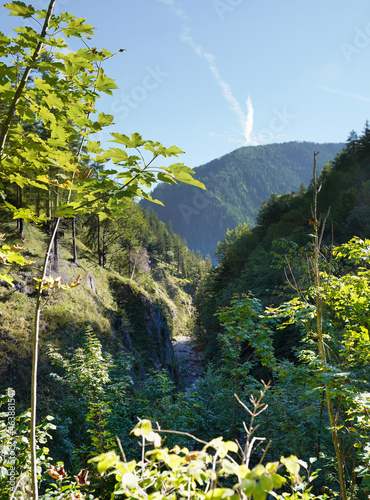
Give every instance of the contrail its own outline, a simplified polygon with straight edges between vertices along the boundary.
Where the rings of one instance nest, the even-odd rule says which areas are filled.
[[[249,95],[246,101],[247,111],[247,115],[245,123],[244,133],[245,141],[246,139],[246,144],[250,144],[252,141],[253,121],[254,115],[254,111],[252,101]]]
[[[224,97],[229,104],[232,111],[236,116],[241,127],[246,146],[252,142],[253,121],[254,111],[252,101],[249,95],[246,101],[247,113],[244,113],[238,101],[233,94],[230,85],[224,80],[222,78],[216,63],[216,59],[214,55],[204,50],[201,46],[196,43],[191,35],[191,30],[189,26],[184,25],[182,34],[180,33],[179,37],[182,42],[188,44],[198,56],[205,59],[211,72],[220,88]],[[188,24],[190,21],[189,17],[180,9],[176,7],[175,0],[157,0],[160,2],[170,7],[170,10],[177,16]]]

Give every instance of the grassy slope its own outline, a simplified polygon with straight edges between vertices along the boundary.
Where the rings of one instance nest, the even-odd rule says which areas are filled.
[[[175,374],[174,362],[170,336],[183,333],[191,326],[192,307],[191,298],[182,288],[187,284],[171,276],[165,265],[156,273],[156,281],[149,275],[145,276],[141,286],[136,282],[98,266],[95,257],[85,245],[78,241],[79,267],[71,263],[72,242],[69,233],[65,232],[60,247],[60,263],[58,273],[52,272],[53,277],[60,276],[64,282],[72,282],[81,274],[81,285],[69,291],[64,291],[45,301],[41,321],[41,339],[40,343],[41,359],[40,375],[42,384],[49,370],[44,350],[48,342],[65,348],[77,346],[82,332],[86,325],[90,325],[107,350],[114,354],[123,350],[133,351],[137,359],[138,373],[142,373],[142,366],[149,367],[154,364],[166,366]],[[0,392],[9,386],[15,387],[21,399],[28,399],[29,388],[32,328],[36,295],[34,277],[39,276],[46,245],[46,236],[37,228],[28,224],[25,228],[23,255],[35,262],[31,265],[11,272],[15,287],[0,286]],[[11,234],[11,227],[2,225],[1,232]],[[14,234],[8,238],[13,243],[20,241]]]

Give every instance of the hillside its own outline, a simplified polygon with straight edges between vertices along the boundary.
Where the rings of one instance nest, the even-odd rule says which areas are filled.
[[[133,206],[127,213],[125,224],[108,220],[100,223],[99,235],[100,243],[94,237],[94,225],[89,217],[77,219],[77,264],[72,260],[72,236],[69,222],[63,223],[59,236],[58,263],[56,270],[54,253],[51,276],[61,280],[60,284],[73,282],[79,276],[80,285],[75,289],[68,291],[58,290],[45,297],[41,320],[42,332],[41,347],[43,354],[49,343],[67,350],[77,343],[87,327],[92,328],[106,350],[115,356],[129,352],[135,361],[134,377],[139,380],[147,375],[149,369],[166,368],[175,380],[177,376],[171,343],[171,337],[188,332],[192,324],[193,305],[191,295],[199,278],[206,272],[205,263],[200,260],[181,243],[180,237],[168,231],[163,223],[154,216],[143,213],[138,206]],[[0,221],[0,233],[7,236],[5,243],[23,245],[22,253],[31,263],[20,269],[15,268],[9,272],[13,279],[13,288],[4,282],[0,283],[0,347],[2,354],[0,362],[0,387],[11,386],[28,401],[31,360],[31,338],[36,294],[34,276],[41,265],[47,233],[32,225],[26,224],[22,240],[15,230],[15,223]],[[45,363],[43,369],[45,377],[51,368]],[[109,247],[104,248],[109,238]]]
[[[312,176],[312,151],[321,151],[318,160],[318,171],[343,148],[343,144],[329,143],[320,144],[308,142],[290,142],[288,143],[243,147],[197,168],[194,177],[206,185],[207,191],[203,192],[193,187],[184,185],[169,186],[162,184],[157,186],[152,193],[153,197],[160,200],[165,206],[149,205],[146,199],[142,201],[143,205],[155,211],[160,219],[167,223],[171,221],[174,231],[186,239],[189,248],[195,251],[200,250],[204,257],[207,253],[212,256],[217,244],[226,234],[227,229],[233,229],[240,223],[246,222],[250,227],[254,226],[259,208],[273,193],[280,194],[299,190],[301,184],[308,186]]]
[[[160,400],[162,395],[147,389],[150,385],[167,384],[171,389],[182,384],[182,370],[171,343],[177,336],[192,334],[194,308],[192,296],[197,283],[210,267],[181,244],[181,238],[167,230],[163,222],[159,221],[154,214],[147,215],[137,206],[128,211],[124,224],[108,220],[102,222],[100,228],[100,245],[91,238],[93,224],[87,225],[88,218],[77,218],[77,263],[73,263],[72,238],[69,221],[64,222],[58,237],[58,258],[57,269],[51,269],[48,279],[55,281],[44,293],[40,320],[38,406],[40,419],[51,413],[60,425],[54,437],[53,450],[64,460],[73,461],[76,468],[83,466],[88,459],[81,441],[89,438],[88,401],[95,389],[94,378],[99,379],[112,399],[110,423],[122,437],[135,424],[137,414],[148,414],[152,398]],[[46,230],[29,223],[23,229],[23,238],[19,238],[15,222],[0,220],[0,234],[8,245],[22,245],[22,254],[28,261],[23,267],[13,266],[7,274],[13,279],[13,286],[0,281],[0,394],[5,394],[8,387],[15,391],[18,412],[28,409],[30,405],[33,327],[37,294],[34,279],[43,261],[43,253],[48,235]],[[121,236],[111,241],[109,248],[105,248],[102,258],[97,249],[108,235]],[[62,286],[72,282],[80,284],[65,291]],[[56,265],[54,250],[51,267]],[[110,441],[104,441],[104,446],[111,446]]]
[[[198,324],[198,333],[207,347],[207,351],[211,356],[217,356],[217,337],[222,330],[219,320],[215,316],[217,308],[228,304],[235,294],[253,293],[266,306],[277,306],[295,294],[295,287],[305,287],[312,277],[307,266],[312,250],[312,217],[313,191],[311,186],[306,190],[302,189],[299,193],[287,193],[279,196],[273,195],[261,206],[257,216],[257,225],[251,229],[241,223],[234,231],[229,231],[219,244],[216,252],[218,264],[211,272],[199,290],[197,301],[199,307]],[[329,253],[331,245],[344,244],[354,237],[365,238],[369,237],[370,221],[369,201],[370,197],[370,130],[367,124],[362,136],[351,133],[345,147],[324,169],[318,177],[319,190],[318,197],[318,211],[321,223],[325,218],[325,223],[322,242],[326,247],[325,252]],[[283,339],[275,339],[275,346],[280,356],[294,358],[293,349],[299,339],[292,329]],[[313,165],[313,152],[311,158],[311,172]],[[321,155],[321,151],[317,156],[317,161]]]

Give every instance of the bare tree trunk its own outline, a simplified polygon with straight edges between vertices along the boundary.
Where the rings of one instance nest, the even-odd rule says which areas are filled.
[[[98,217],[97,227],[97,231],[98,249],[98,256],[99,266],[102,266],[102,255],[101,251],[100,236],[100,221]]]
[[[325,304],[323,299],[320,296],[321,282],[319,257],[320,253],[321,239],[319,236],[319,224],[317,212],[317,197],[318,191],[316,173],[316,157],[318,153],[314,152],[314,159],[313,186],[313,198],[312,219],[314,226],[314,246],[313,265],[315,286],[317,291],[316,296],[316,316],[317,340],[319,355],[323,363],[326,364],[327,360],[323,328],[323,316]],[[344,461],[337,429],[337,422],[335,417],[330,393],[327,385],[325,388],[325,396],[330,424],[331,435],[336,457],[337,463],[341,495],[341,500],[347,500],[347,495],[344,472]]]
[[[39,217],[40,213],[40,195],[39,190],[37,190],[36,195],[36,199],[35,204],[36,204],[35,208],[36,212],[36,216]]]
[[[131,242],[129,242],[128,245],[128,276],[132,275],[131,274],[131,262],[130,258],[131,254]]]
[[[75,217],[73,217],[72,220],[72,243],[73,247],[72,256],[72,262],[77,265],[77,256],[76,237],[76,230]]]
[[[58,231],[55,231],[54,242],[54,247],[53,262],[52,269],[53,271],[57,272],[59,267],[59,236]]]
[[[19,186],[17,186],[17,208],[19,209],[23,207],[23,203],[22,188]],[[24,221],[22,218],[18,218],[17,221],[17,229],[20,237],[23,238]]]
[[[106,241],[104,232],[103,231],[102,244],[102,267],[105,268],[106,264],[106,258],[107,252],[106,245]]]

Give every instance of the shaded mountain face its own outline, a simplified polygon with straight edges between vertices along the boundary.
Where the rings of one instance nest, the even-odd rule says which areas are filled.
[[[317,162],[318,172],[343,149],[344,143],[335,143],[289,142],[287,143],[243,147],[197,168],[195,178],[206,184],[207,192],[187,185],[178,185],[170,186],[162,184],[156,187],[152,193],[153,198],[160,200],[165,206],[149,203],[144,200],[143,205],[150,210],[154,210],[163,222],[172,224],[173,230],[185,239],[189,248],[195,251],[199,250],[204,256],[208,253],[212,256],[217,244],[226,234],[227,229],[233,229],[240,223],[246,223],[253,228],[261,204],[269,199],[272,194],[281,194],[299,190],[300,184],[306,186],[311,182],[313,165],[313,153],[319,151]]]

